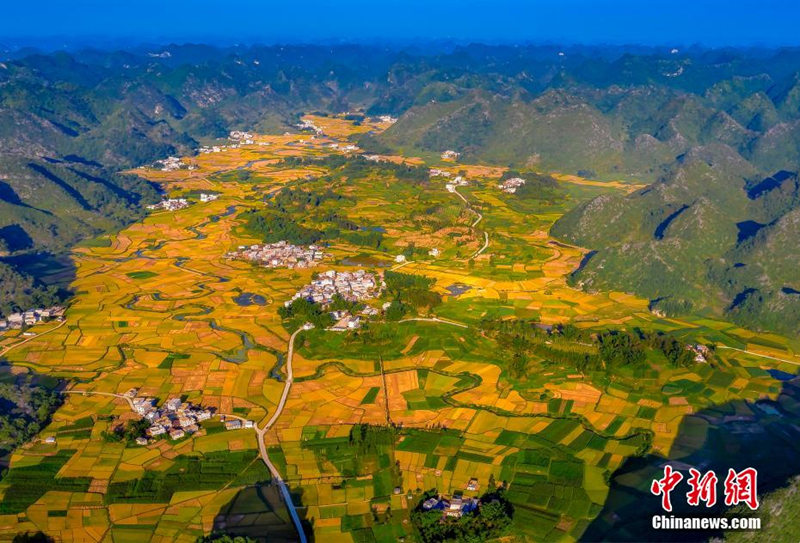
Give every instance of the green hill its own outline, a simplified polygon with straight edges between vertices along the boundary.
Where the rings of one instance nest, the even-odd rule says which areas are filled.
[[[800,287],[790,273],[798,259],[791,242],[796,226],[796,178],[775,172],[800,172],[800,50],[689,50],[676,55],[649,48],[514,46],[433,47],[428,50],[358,46],[258,46],[219,48],[200,45],[173,45],[124,51],[94,50],[21,55],[3,60],[0,67],[0,259],[17,274],[28,275],[15,258],[45,251],[59,253],[78,241],[140,217],[142,205],[159,197],[149,184],[118,172],[170,155],[184,154],[235,129],[270,131],[291,129],[301,112],[363,111],[400,117],[387,132],[362,136],[363,147],[385,153],[393,149],[435,157],[447,148],[461,152],[463,162],[485,162],[545,173],[554,171],[604,179],[626,178],[655,183],[652,187],[626,197],[602,197],[570,213],[555,226],[555,234],[598,250],[574,279],[592,289],[611,286],[648,295],[661,310],[708,308],[748,324],[785,329],[795,314]]]
[[[693,309],[708,309],[747,326],[796,333],[800,328],[800,287],[796,271],[800,257],[792,241],[800,232],[800,185],[796,174],[783,171],[763,179],[756,169],[727,146],[717,145],[694,149],[685,155],[665,177],[648,187],[626,196],[604,196],[583,204],[562,217],[551,230],[554,235],[593,249],[593,253],[572,276],[576,284],[588,289],[620,289],[650,297],[653,309],[673,314]]]

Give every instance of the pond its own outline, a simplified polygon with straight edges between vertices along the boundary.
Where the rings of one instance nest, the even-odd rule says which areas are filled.
[[[472,287],[468,285],[461,283],[455,283],[446,287],[446,288],[452,297],[457,297],[461,295],[470,290]]]
[[[233,298],[235,303],[240,306],[247,306],[256,305],[263,306],[267,304],[267,299],[263,296],[257,294],[246,292],[244,292]]]

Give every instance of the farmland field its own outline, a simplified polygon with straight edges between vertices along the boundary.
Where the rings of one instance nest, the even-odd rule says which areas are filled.
[[[192,205],[176,211],[156,211],[101,243],[86,243],[74,250],[75,292],[63,326],[39,325],[28,338],[12,331],[1,337],[0,349],[11,365],[69,381],[65,401],[35,441],[17,450],[0,485],[0,532],[44,532],[64,541],[161,541],[192,541],[213,531],[291,541],[296,537],[288,509],[259,453],[260,434],[248,428],[227,431],[215,417],[190,437],[153,439],[145,446],[106,439],[112,424],[136,417],[122,395],[132,388],[161,402],[174,397],[255,422],[258,429],[276,413],[287,379],[287,349],[299,322],[278,311],[321,271],[370,271],[413,286],[366,301],[378,313],[356,331],[302,330],[294,342],[292,386],[277,419],[263,435],[265,449],[286,483],[306,530],[322,541],[393,541],[414,535],[410,515],[425,490],[478,495],[500,485],[514,508],[514,531],[531,540],[577,540],[605,508],[611,475],[634,456],[672,457],[679,447],[701,447],[710,436],[703,424],[686,424],[689,416],[716,406],[779,399],[783,385],[766,370],[796,373],[800,341],[772,334],[760,334],[702,315],[670,319],[649,312],[648,301],[624,292],[585,292],[567,281],[588,251],[550,237],[552,222],[577,203],[608,191],[631,191],[636,185],[558,176],[558,196],[520,200],[496,188],[504,168],[389,155],[370,161],[343,150],[352,135],[385,129],[384,123],[353,123],[341,117],[307,116],[324,134],[256,135],[254,143],[184,159],[189,168],[166,172],[142,167],[136,173],[160,185],[170,197],[187,197]],[[642,335],[664,333],[682,344],[712,344],[714,354],[707,362],[678,366],[657,348],[647,347],[642,364],[615,367],[576,366],[569,360],[601,357],[603,344],[593,342],[606,331]],[[269,268],[225,256],[239,247],[262,242],[276,230],[256,230],[254,216],[276,221],[283,230],[324,246],[325,258],[316,268]],[[450,193],[443,178],[428,176],[429,166],[465,175],[469,183]],[[526,326],[524,350],[504,325]],[[575,335],[544,336],[546,330],[567,324]],[[393,317],[383,303],[395,303],[405,311]],[[199,202],[199,193],[219,194],[215,201]],[[476,492],[465,490],[473,477],[480,486]]]

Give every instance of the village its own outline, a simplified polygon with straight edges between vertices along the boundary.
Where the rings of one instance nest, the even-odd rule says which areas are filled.
[[[303,119],[299,124],[298,122],[297,128],[301,130],[306,130],[313,131],[317,135],[323,135],[324,133],[322,129],[313,123],[313,121],[307,119]]]
[[[437,168],[432,168],[430,169],[429,170],[429,176],[432,177],[443,177],[448,178],[452,176],[452,173],[446,170],[444,170]]]
[[[152,165],[164,172],[169,172],[183,169],[192,170],[196,169],[196,165],[183,162],[180,157],[170,156],[165,159],[159,160]]]
[[[468,181],[464,177],[459,175],[454,178],[451,182],[445,184],[445,187],[448,192],[456,192],[457,187],[462,186],[468,186]]]
[[[328,148],[342,151],[346,153],[354,152],[360,149],[356,145],[350,144],[329,143]]]
[[[506,193],[513,194],[522,186],[526,183],[525,179],[517,177],[507,179],[499,184],[498,186],[502,191]]]
[[[360,269],[354,272],[338,272],[331,270],[322,274],[294,295],[291,301],[284,302],[287,307],[291,305],[294,300],[303,299],[325,306],[329,305],[337,295],[350,302],[358,302],[377,297],[385,286],[380,277]],[[366,305],[359,310],[359,315],[354,315],[345,310],[335,310],[329,313],[335,322],[328,330],[336,332],[341,332],[360,328],[362,324],[362,318],[376,316],[379,312],[376,308]]]
[[[180,197],[182,198],[166,198],[155,204],[147,205],[146,209],[154,211],[156,210],[175,211],[187,208],[192,204],[187,198]],[[199,201],[205,203],[213,201],[218,199],[220,195],[213,193],[199,193]]]
[[[64,319],[65,308],[61,306],[54,306],[49,308],[42,308],[32,309],[22,312],[18,312],[10,314],[5,318],[0,318],[0,331],[11,329],[21,329],[25,327],[56,320],[60,322]]]
[[[227,149],[234,149],[238,148],[242,145],[251,145],[256,143],[252,134],[251,133],[235,130],[229,133],[228,139],[231,143],[227,145],[204,145],[197,149],[198,154],[201,154],[219,153]],[[259,142],[258,145],[268,145],[268,143],[263,142]]]
[[[688,344],[685,348],[695,354],[694,361],[697,363],[707,363],[712,354],[711,349],[707,346],[702,344],[696,343],[698,344]]]
[[[324,305],[330,304],[336,294],[348,301],[361,301],[378,296],[385,285],[381,279],[375,274],[363,270],[340,272],[329,270],[321,274],[308,285],[304,287],[293,296],[292,301],[302,298],[312,302]],[[286,306],[290,305],[291,301],[287,301]]]
[[[187,208],[190,204],[188,200],[184,198],[172,198],[170,199],[165,199],[160,202],[156,204],[147,205],[145,209],[152,210],[158,210],[175,211]]]
[[[239,246],[237,251],[233,251],[225,255],[229,258],[246,260],[258,263],[267,268],[287,268],[292,269],[297,268],[301,269],[314,267],[327,256],[317,245],[310,245],[306,247],[297,246],[282,240],[278,242],[265,244],[255,244],[248,246]]]
[[[441,511],[443,519],[448,517],[459,518],[465,514],[473,512],[479,508],[480,500],[476,497],[470,497],[464,496],[463,492],[457,490],[450,499],[442,495],[431,497],[424,501],[421,505],[424,511]],[[473,492],[479,489],[478,479],[471,477],[466,486],[466,490]]]
[[[157,407],[155,399],[138,395],[138,389],[132,388],[123,395],[129,402],[135,413],[151,424],[145,431],[145,435],[136,437],[136,443],[140,445],[148,445],[149,439],[162,435],[168,435],[170,439],[176,440],[199,431],[201,422],[211,419],[214,415],[213,409],[207,408],[183,401],[179,398],[168,399],[161,407]],[[253,421],[231,418],[227,420],[223,414],[219,417],[225,424],[226,429],[231,430],[253,427]]]
[[[467,186],[469,183],[467,179],[462,175],[455,175],[449,171],[438,168],[431,168],[429,171],[429,177],[442,177],[448,180],[445,187],[448,192],[456,192],[457,187],[462,186]]]

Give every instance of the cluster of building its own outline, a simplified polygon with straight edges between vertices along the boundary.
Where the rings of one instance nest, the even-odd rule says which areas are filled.
[[[464,177],[459,175],[454,178],[451,182],[445,184],[445,188],[450,192],[454,192],[458,186],[464,186],[468,185],[468,181]]]
[[[202,146],[198,149],[198,153],[204,154],[217,153],[221,152],[227,149],[234,149],[238,148],[242,145],[251,145],[255,144],[262,145],[269,145],[269,142],[256,142],[253,135],[249,133],[240,131],[233,131],[229,133],[229,140],[232,142],[227,145],[222,145]]]
[[[322,135],[323,131],[320,127],[316,126],[312,121],[307,119],[303,119],[297,126],[301,130],[309,130],[313,131],[316,135]]]
[[[179,439],[187,435],[198,431],[200,422],[210,419],[214,415],[210,409],[194,405],[188,402],[183,402],[178,398],[169,399],[160,408],[155,405],[155,399],[151,398],[138,396],[138,390],[134,388],[126,392],[125,396],[130,399],[131,404],[135,412],[152,424],[145,432],[147,436],[141,436],[136,439],[138,444],[146,445],[149,437],[154,437],[167,434],[173,440]]]
[[[261,245],[239,246],[238,250],[227,254],[229,258],[238,258],[260,263],[264,266],[270,268],[285,267],[290,269],[297,268],[309,268],[315,266],[326,256],[318,245],[310,245],[306,247],[297,246],[284,241]]]
[[[478,508],[480,503],[478,497],[465,497],[461,491],[456,491],[450,499],[440,494],[434,497],[429,498],[422,503],[423,510],[428,511],[442,511],[442,517],[461,517],[463,514],[473,512]],[[467,491],[474,492],[478,491],[480,487],[478,479],[473,477],[469,479],[465,487]],[[437,477],[441,475],[441,470],[436,470]]]
[[[451,499],[447,499],[441,496],[432,497],[423,502],[422,507],[424,511],[441,511],[443,517],[460,517],[465,514],[477,510],[479,506],[479,500],[476,498],[464,497],[460,495],[454,495]]]
[[[441,158],[444,160],[456,160],[460,157],[460,153],[456,151],[452,150],[446,150],[441,154]]]
[[[213,201],[218,199],[219,198],[219,194],[209,193],[201,193],[199,196],[201,202],[205,203]]]
[[[498,188],[507,193],[511,194],[515,193],[517,189],[525,184],[526,180],[518,177],[515,177],[507,179],[498,185]]]
[[[363,270],[339,272],[330,270],[321,274],[309,284],[304,287],[293,296],[292,301],[301,298],[324,305],[329,304],[337,294],[349,301],[361,301],[378,296],[385,284],[380,277],[375,274]],[[287,301],[286,306],[290,305],[291,301]]]
[[[390,115],[380,115],[378,118],[379,121],[383,123],[393,124],[397,122],[397,118]]]
[[[335,311],[330,314],[337,321],[334,325],[330,327],[330,331],[346,331],[360,328],[361,324],[361,316],[353,315],[346,311]]]
[[[189,201],[184,198],[176,198],[172,199],[165,199],[158,203],[149,205],[147,207],[148,210],[161,210],[174,211],[186,208],[190,205]]]
[[[367,318],[375,316],[379,314],[379,309],[366,305],[359,311],[359,315],[353,315],[346,311],[334,311],[329,314],[336,320],[336,323],[327,330],[332,331],[347,331],[357,329],[361,327],[363,318]]]
[[[711,349],[705,345],[701,344],[690,344],[686,346],[686,349],[691,351],[695,354],[694,361],[698,363],[706,363],[711,355]]]
[[[229,140],[236,142],[240,144],[250,145],[254,143],[254,136],[247,132],[235,130],[229,133]]]
[[[331,143],[327,146],[332,149],[335,149],[346,152],[354,152],[358,150],[357,146],[353,144],[347,144]]]
[[[46,322],[54,319],[60,321],[64,319],[65,308],[61,306],[54,306],[49,308],[39,308],[10,314],[5,318],[0,318],[0,331],[8,329],[20,329],[24,326],[31,326],[42,322]]]
[[[452,173],[448,171],[437,168],[431,168],[429,171],[429,176],[432,177],[443,177],[448,178],[452,176]]]
[[[185,169],[192,170],[196,168],[194,165],[185,163],[178,157],[170,156],[165,159],[159,160],[154,163],[154,166],[165,172],[176,171],[174,170]]]
[[[225,148],[225,146],[203,146],[198,149],[198,153],[204,154],[217,153],[222,152]]]
[[[223,418],[223,420],[226,430],[236,430],[246,428],[250,429],[254,427],[254,421],[250,420],[245,420],[237,418]]]

